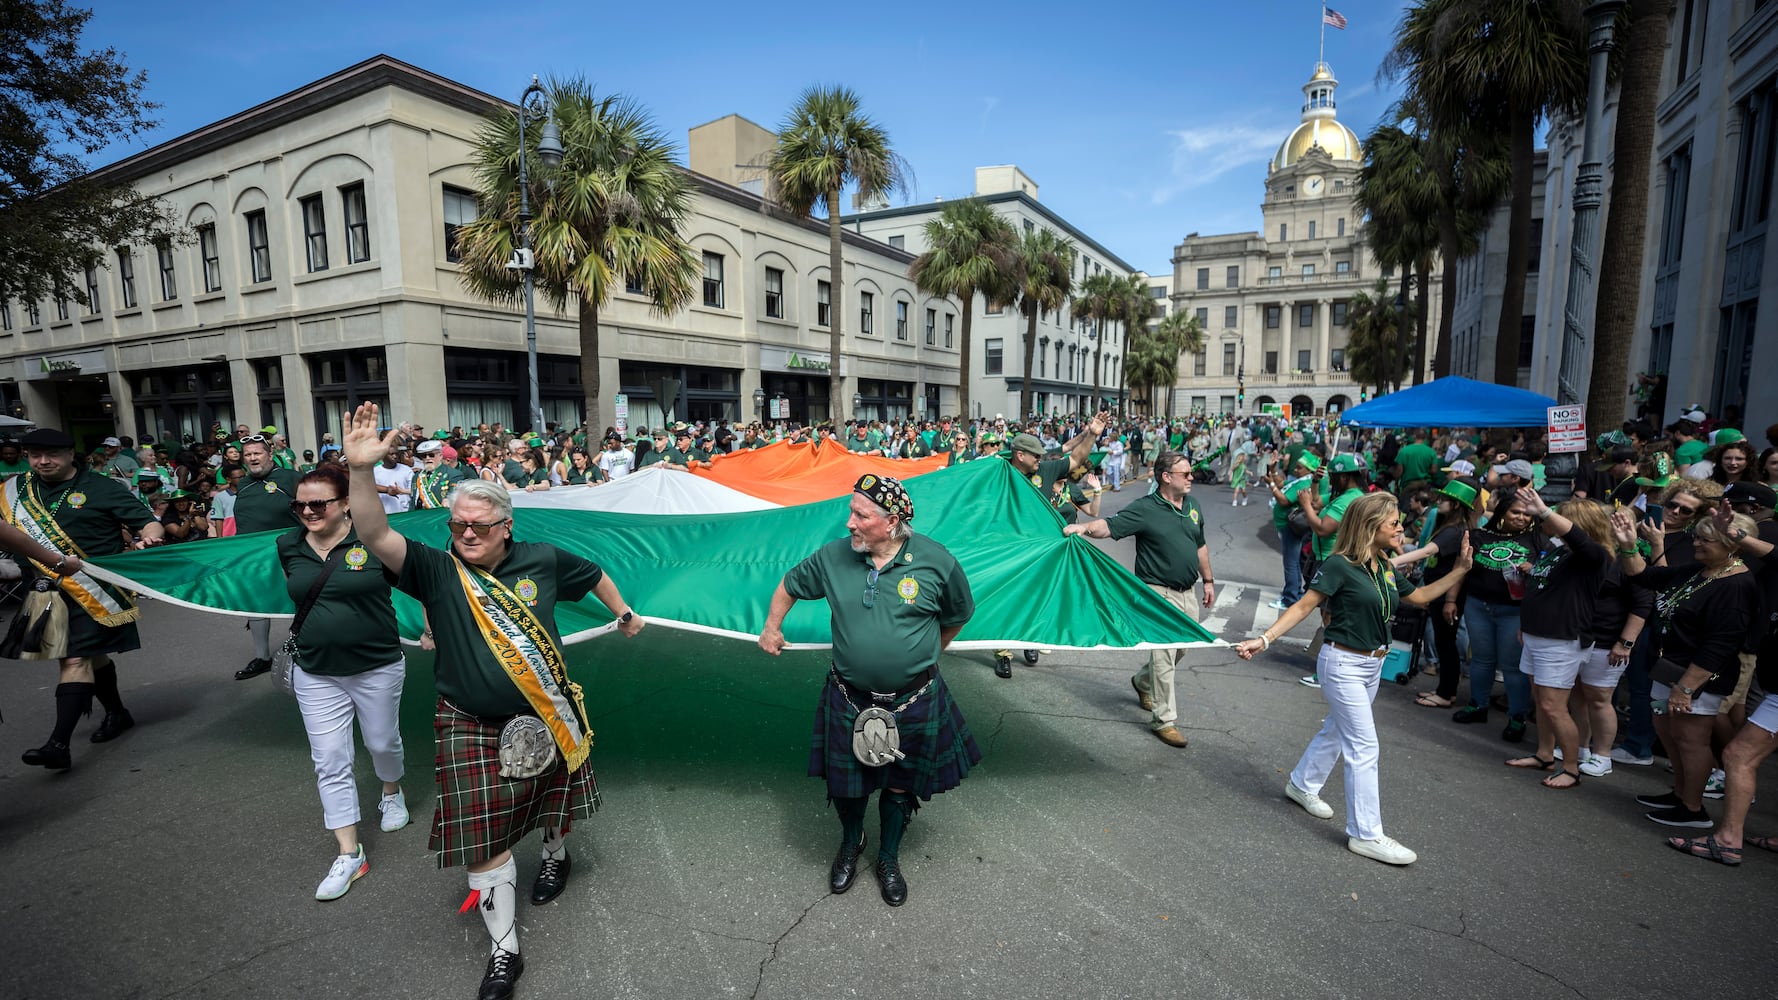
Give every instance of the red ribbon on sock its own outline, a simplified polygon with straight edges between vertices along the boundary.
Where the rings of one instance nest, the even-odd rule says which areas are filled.
[[[469,912],[471,909],[476,907],[479,901],[481,893],[480,889],[471,889],[467,897],[459,909],[460,914]]]

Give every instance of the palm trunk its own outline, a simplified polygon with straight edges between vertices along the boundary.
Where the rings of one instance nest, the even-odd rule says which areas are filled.
[[[1429,306],[1430,258],[1421,258],[1416,269],[1416,281],[1420,294],[1416,307],[1416,330],[1414,342],[1412,384],[1417,385],[1424,383],[1426,369],[1425,356],[1429,319]]]
[[[1632,0],[1631,22],[1623,38],[1619,101],[1613,143],[1613,170],[1606,222],[1599,258],[1591,374],[1586,397],[1586,425],[1599,431],[1618,427],[1625,417],[1629,359],[1641,293],[1654,125],[1671,0]]]
[[[1106,334],[1109,328],[1110,319],[1103,321],[1096,340],[1093,358],[1093,380],[1092,403],[1088,412],[1097,413],[1099,406],[1099,399],[1101,383],[1101,368],[1103,344],[1106,338]]]
[[[1027,328],[1024,340],[1023,382],[1020,397],[1020,408],[1017,417],[1022,422],[1031,412],[1033,393],[1032,383],[1036,342],[1037,312],[1035,307],[1028,306],[1026,310],[1027,314]]]
[[[601,380],[600,375],[600,331],[597,307],[584,296],[576,296],[578,307],[578,329],[580,354],[579,367],[584,396],[584,421],[589,428],[600,425]]]
[[[842,372],[844,280],[842,254],[842,232],[839,208],[840,191],[836,187],[825,193],[830,235],[830,394],[829,421],[837,429],[842,421],[853,416],[845,406],[843,396],[844,378]]]
[[[1509,119],[1511,142],[1511,186],[1507,253],[1504,267],[1505,277],[1495,347],[1494,382],[1499,385],[1516,387],[1527,271],[1533,185],[1535,115],[1531,109],[1515,108]]]
[[[1435,136],[1435,141],[1428,143],[1428,164],[1438,178],[1441,189],[1437,218],[1441,264],[1441,305],[1436,344],[1433,357],[1433,374],[1435,379],[1451,375],[1452,363],[1454,305],[1457,297],[1458,281],[1457,267],[1460,245],[1456,211],[1457,190],[1453,174],[1453,168],[1444,154],[1444,139]]]
[[[957,413],[964,420],[969,420],[970,388],[972,373],[972,318],[975,289],[962,289],[959,294],[963,304],[961,312],[961,335],[962,339],[959,351],[959,377]]]

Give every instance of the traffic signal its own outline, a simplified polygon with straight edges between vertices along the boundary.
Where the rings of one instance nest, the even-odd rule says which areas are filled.
[[[1360,402],[1361,404],[1368,401],[1368,390],[1362,386],[1360,392]]]

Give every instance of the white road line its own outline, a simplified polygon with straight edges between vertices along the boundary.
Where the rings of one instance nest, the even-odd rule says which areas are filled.
[[[1228,628],[1231,616],[1240,602],[1242,595],[1248,592],[1250,586],[1239,583],[1218,581],[1215,590],[1215,603],[1201,621],[1204,628],[1219,637],[1223,637]]]

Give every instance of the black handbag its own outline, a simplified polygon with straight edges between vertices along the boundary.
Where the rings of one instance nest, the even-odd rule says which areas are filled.
[[[1672,687],[1677,687],[1689,668],[1685,665],[1661,656],[1650,668],[1650,676],[1653,681]],[[1706,678],[1705,684],[1719,675],[1713,674]]]
[[[273,655],[273,674],[278,687],[287,693],[294,695],[294,670],[298,636],[302,626],[316,602],[326,581],[338,564],[343,550],[337,546],[324,561],[322,568],[297,609],[286,640]]]

